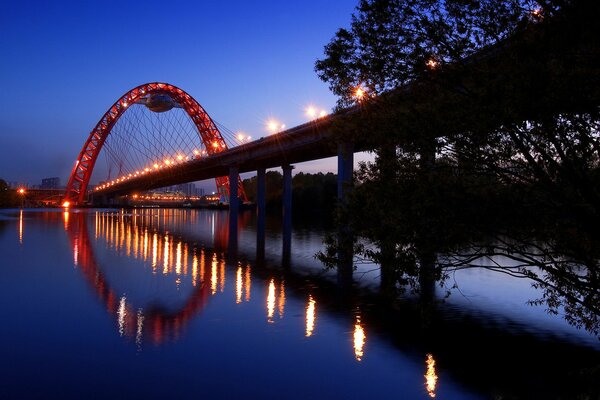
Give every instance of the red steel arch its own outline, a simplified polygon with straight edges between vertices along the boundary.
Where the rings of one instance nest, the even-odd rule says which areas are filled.
[[[221,152],[227,149],[227,145],[215,124],[203,107],[191,96],[181,89],[168,83],[155,82],[141,85],[127,92],[116,101],[103,116],[89,135],[81,151],[71,174],[66,188],[65,199],[65,204],[77,205],[85,202],[87,188],[99,153],[114,125],[127,109],[132,104],[151,94],[166,94],[176,103],[184,109],[194,123],[209,155]],[[216,177],[217,189],[220,195],[229,195],[229,181],[227,177]],[[240,180],[237,185],[241,197],[245,198],[245,194]]]

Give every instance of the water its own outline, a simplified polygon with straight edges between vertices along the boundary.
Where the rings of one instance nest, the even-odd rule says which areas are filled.
[[[547,315],[542,308],[524,304],[536,295],[528,282],[479,270],[460,271],[454,278],[460,285],[445,301],[424,307],[409,296],[396,302],[377,294],[379,272],[371,266],[361,266],[352,289],[338,286],[335,271],[327,271],[313,256],[322,246],[323,230],[307,222],[292,234],[291,249],[284,249],[278,220],[268,221],[264,254],[257,254],[255,221],[251,212],[241,215],[237,242],[229,236],[226,211],[144,209],[131,211],[97,210],[64,212],[55,210],[5,210],[0,213],[0,248],[4,257],[0,271],[0,399],[62,398],[289,398],[397,398],[412,399],[547,398],[597,392],[582,375],[600,364],[598,338],[568,325],[561,316]],[[438,297],[443,299],[445,289],[437,288]]]

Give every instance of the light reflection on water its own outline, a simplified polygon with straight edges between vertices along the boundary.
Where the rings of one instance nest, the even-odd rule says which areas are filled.
[[[366,340],[366,333],[362,323],[361,322],[360,315],[356,315],[356,320],[354,326],[353,339],[354,347],[354,351],[355,357],[357,361],[361,361],[364,356],[364,348]]]
[[[306,308],[306,330],[305,337],[311,337],[315,329],[316,319],[316,302],[310,294]]]
[[[239,332],[263,351],[254,355],[253,362],[261,364],[268,351],[275,351],[279,358],[294,360],[292,372],[284,378],[279,371],[278,377],[289,385],[300,377],[297,368],[316,382],[321,378],[310,375],[315,363],[324,367],[321,372],[337,376],[351,388],[328,397],[352,398],[360,389],[346,382],[359,382],[366,370],[378,375],[378,383],[369,389],[374,397],[433,398],[473,398],[490,394],[463,373],[467,369],[449,348],[442,346],[456,366],[454,371],[447,371],[442,386],[432,352],[425,352],[422,340],[404,336],[401,346],[391,346],[389,336],[398,334],[394,327],[389,333],[371,316],[369,304],[361,307],[361,302],[342,300],[339,306],[335,287],[330,284],[327,273],[317,274],[307,286],[306,274],[285,270],[276,265],[260,265],[255,261],[247,216],[242,216],[240,225],[240,257],[233,260],[227,258],[229,231],[224,213],[174,210],[137,210],[130,212],[99,211],[59,213],[69,246],[70,260],[112,319],[113,333],[125,344],[134,343],[136,354],[149,356],[160,365],[176,347],[189,352],[205,331],[230,315],[231,333],[214,336],[213,343]],[[17,243],[26,249],[30,237],[35,237],[36,230],[56,222],[49,216],[45,222],[28,222],[28,213],[18,212]],[[211,363],[224,363],[231,368],[241,361],[224,350]],[[410,314],[390,315],[386,318],[396,318],[409,329],[420,329]],[[115,353],[113,361],[126,360],[127,356]],[[89,311],[78,318],[85,321],[94,311]],[[305,241],[300,247],[312,249],[310,241]],[[254,382],[256,393],[260,392],[262,383]],[[410,385],[397,388],[398,379]],[[318,266],[312,265],[308,271],[321,271]],[[311,368],[301,369],[302,362],[310,364]],[[233,342],[220,342],[226,349]],[[152,348],[166,348],[158,354]],[[300,397],[300,392],[285,397]],[[99,334],[97,341],[107,340]],[[423,376],[423,356],[426,361]]]

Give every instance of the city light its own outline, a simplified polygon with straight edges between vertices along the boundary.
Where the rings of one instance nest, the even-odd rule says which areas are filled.
[[[177,158],[180,162],[181,161],[184,159],[184,156],[182,155],[178,155]]]
[[[70,202],[68,201],[64,201],[62,205],[63,208],[69,208],[70,204]]]
[[[27,191],[23,188],[19,188],[18,191],[18,192],[20,195],[24,195],[26,192]]]

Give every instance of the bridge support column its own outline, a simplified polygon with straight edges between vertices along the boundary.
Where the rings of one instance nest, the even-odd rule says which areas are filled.
[[[339,144],[338,149],[338,180],[337,184],[338,198],[338,202],[344,202],[346,194],[352,185],[354,157],[353,145],[350,143],[345,143],[343,144]]]
[[[256,208],[257,216],[257,258],[264,258],[265,242],[266,214],[266,168],[259,168],[257,171],[257,195],[256,202],[257,210]]]
[[[290,165],[282,165],[283,173],[283,238],[283,251],[284,259],[289,258],[289,254],[291,246],[292,216],[292,171],[294,167]]]
[[[235,238],[237,242],[238,215],[239,211],[238,188],[239,170],[237,166],[230,166],[229,169],[229,232],[230,240]]]
[[[345,225],[340,225],[338,233],[338,283],[343,287],[351,287],[353,278],[353,237],[351,229]],[[341,205],[347,201],[347,193],[351,190],[353,175],[354,153],[354,146],[350,143],[338,144],[338,175],[337,188],[338,204]]]

